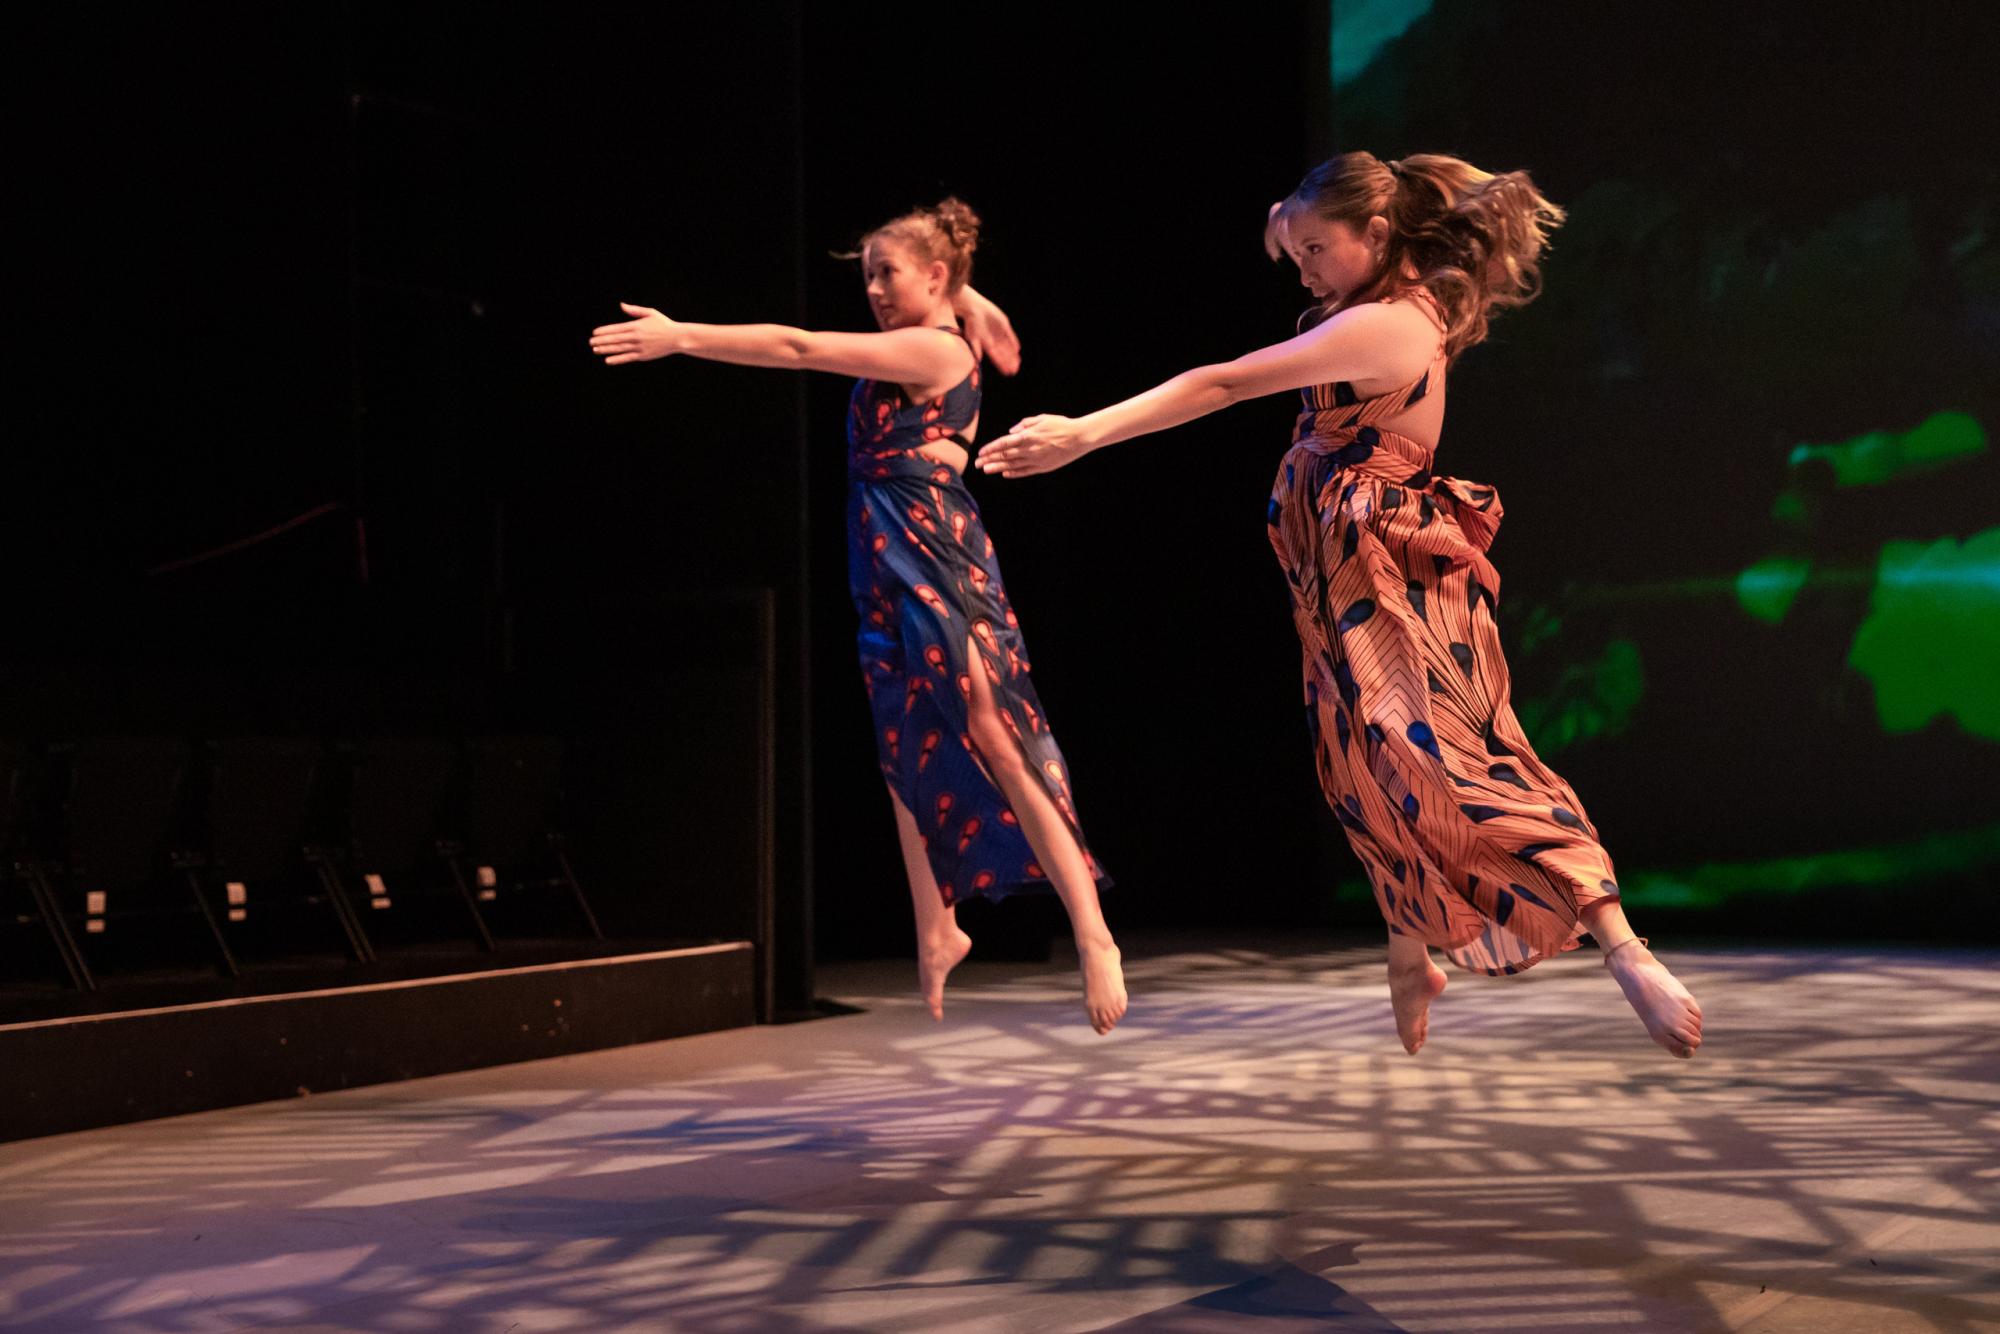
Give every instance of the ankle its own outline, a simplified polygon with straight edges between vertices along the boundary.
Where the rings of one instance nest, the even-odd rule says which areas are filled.
[[[1612,966],[1615,960],[1621,960],[1625,962],[1635,962],[1651,957],[1647,938],[1632,935],[1613,944],[1606,945],[1599,943],[1606,966]]]

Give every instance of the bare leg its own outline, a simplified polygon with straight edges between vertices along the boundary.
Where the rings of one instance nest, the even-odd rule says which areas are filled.
[[[1446,988],[1447,975],[1432,962],[1427,946],[1415,938],[1392,931],[1389,936],[1388,971],[1392,1005],[1399,1037],[1408,1053],[1415,1055],[1427,1040],[1428,1006]]]
[[[916,982],[935,1021],[944,1019],[944,980],[972,947],[972,937],[958,929],[958,910],[945,902],[924,852],[924,837],[916,831],[916,822],[892,787],[887,798],[896,810],[896,838],[902,842],[902,867],[910,878],[910,906],[916,910]]]
[[[1096,886],[1077,841],[1038,777],[1030,772],[1019,745],[1000,718],[984,663],[975,642],[967,641],[971,681],[970,730],[981,761],[1020,820],[1023,833],[1069,914],[1084,981],[1086,1010],[1093,1029],[1101,1035],[1110,1032],[1128,1007],[1120,955],[1102,913]]]
[[[892,788],[890,794],[915,913],[920,990],[934,1020],[942,1021],[944,983],[949,973],[967,955],[973,941],[956,923],[955,908],[945,904],[932,873],[915,820]]]
[[[1702,1018],[1700,1006],[1686,989],[1635,935],[1615,897],[1598,901],[1582,911],[1582,922],[1604,952],[1604,962],[1654,1041],[1676,1057],[1690,1059],[1702,1041]]]

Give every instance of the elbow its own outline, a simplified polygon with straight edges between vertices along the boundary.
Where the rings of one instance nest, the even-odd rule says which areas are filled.
[[[783,365],[798,367],[811,367],[816,350],[814,335],[808,331],[796,329],[786,329],[778,340],[777,349]]]
[[[1229,364],[1217,364],[1198,368],[1190,373],[1197,389],[1212,410],[1230,406],[1250,396],[1245,378]]]

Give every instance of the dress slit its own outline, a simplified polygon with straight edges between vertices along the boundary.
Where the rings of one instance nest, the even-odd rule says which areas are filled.
[[[1109,884],[1083,837],[1068,770],[1031,679],[1027,649],[978,506],[956,469],[920,454],[918,446],[961,430],[978,412],[977,369],[964,383],[932,403],[912,404],[896,386],[867,381],[856,384],[849,415],[849,586],[860,621],[857,642],[883,777],[914,819],[943,902],[1052,888],[1009,803],[976,751],[970,732],[971,671],[976,660],[985,672],[997,712],[1066,824],[1092,876]]]

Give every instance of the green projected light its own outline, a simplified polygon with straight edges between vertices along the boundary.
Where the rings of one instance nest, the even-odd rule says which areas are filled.
[[[1431,8],[1430,0],[1342,0],[1331,5],[1330,81],[1336,90],[1362,73],[1381,51]]]
[[[1772,624],[1780,623],[1804,584],[1811,569],[1811,562],[1801,558],[1774,555],[1745,570],[1736,578],[1735,591],[1738,601],[1752,616]]]
[[[1517,707],[1518,719],[1538,753],[1553,753],[1578,741],[1601,735],[1617,735],[1624,730],[1645,690],[1645,679],[1638,646],[1629,639],[1612,640],[1594,661],[1567,665],[1548,695],[1520,701]]]
[[[1909,733],[1941,714],[1952,714],[1967,732],[2000,742],[2000,528],[1993,527],[1961,543],[1950,536],[1933,542],[1893,541],[1883,546],[1869,613],[1853,641],[1847,662],[1874,682],[1878,716],[1884,731]]]
[[[1822,445],[1800,444],[1794,448],[1788,461],[1794,469],[1809,461],[1820,460],[1832,467],[1838,487],[1876,486],[1965,461],[1987,452],[1988,442],[1984,429],[1976,419],[1962,411],[1937,412],[1917,427],[1905,433],[1871,432],[1837,444]]]
[[[1925,884],[2000,864],[2000,823],[1967,830],[1934,834],[1902,842],[1835,850],[1801,856],[1709,862],[1678,870],[1622,870],[1619,876],[1621,897],[1630,906],[1652,908],[1711,908],[1742,897],[1800,895],[1823,889],[1878,888]],[[1343,877],[1334,890],[1336,901],[1359,904],[1373,895],[1365,880]]]
[[[1588,397],[1594,408],[1571,432],[1552,427],[1538,482],[1555,508],[1570,478],[1603,477],[1602,499],[1681,486],[1657,447],[1714,446],[1729,465],[1705,470],[1684,513],[1595,522],[1596,550],[1549,532],[1523,562],[1499,626],[1514,672],[1513,708],[1531,743],[1560,772],[1578,769],[1586,805],[1605,819],[1657,808],[1661,787],[1708,788],[1702,810],[1612,841],[1624,897],[1645,909],[1772,925],[1867,900],[1949,930],[1943,899],[2000,877],[2000,810],[1989,793],[2000,744],[2000,406],[1989,337],[2000,288],[2000,195],[1989,178],[1956,170],[1962,154],[1892,100],[1858,107],[1823,153],[1799,151],[1798,133],[1848,114],[1805,95],[1770,104],[1769,90],[1737,79],[1689,124],[1729,126],[1729,167],[1721,177],[1713,155],[1632,146],[1592,113],[1604,94],[1596,79],[1538,84],[1534,115],[1469,133],[1468,109],[1503,105],[1522,83],[1506,52],[1551,39],[1541,7],[1424,0],[1329,0],[1324,94],[1311,140],[1390,153],[1463,150],[1483,168],[1530,168],[1570,210],[1551,262],[1563,272],[1533,311],[1507,317],[1514,355],[1547,379],[1531,391],[1496,374],[1480,388],[1494,422],[1537,412],[1548,388]],[[1679,96],[1687,73],[1672,61],[1633,62],[1632,17],[1613,6],[1565,6],[1558,44],[1655,98]],[[1598,425],[1626,416],[1647,421],[1639,457],[1598,468]],[[1344,875],[1336,895],[1361,917],[1374,892]],[[1678,391],[1673,423],[1655,423],[1665,385]],[[1682,831],[1713,825],[1715,841],[1695,843]]]
[[[1779,494],[1772,507],[1771,516],[1775,521],[1791,526],[1802,526],[1810,520],[1810,513],[1804,499],[1796,489],[1788,487]]]
[[[1790,895],[1831,888],[1880,887],[1921,883],[2000,863],[2000,823],[1966,831],[1936,834],[1900,843],[1839,850],[1797,857],[1705,863],[1684,872],[1622,872],[1620,882],[1623,898],[1634,906],[1707,908],[1744,895]]]

